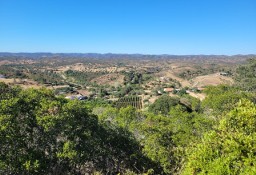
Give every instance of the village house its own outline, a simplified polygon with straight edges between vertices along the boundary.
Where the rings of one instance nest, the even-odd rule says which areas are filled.
[[[173,92],[174,88],[164,88],[164,92],[171,93]]]

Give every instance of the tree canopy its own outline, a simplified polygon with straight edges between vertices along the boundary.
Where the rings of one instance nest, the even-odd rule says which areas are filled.
[[[141,146],[136,140],[131,133],[123,128],[116,126],[111,127],[98,122],[97,116],[93,115],[84,104],[77,100],[71,101],[60,97],[56,97],[52,91],[44,89],[38,90],[31,89],[25,90],[18,90],[2,84],[0,86],[1,93],[0,108],[0,140],[1,144],[0,153],[0,174],[84,174],[85,172],[98,171],[104,174],[122,172],[129,170],[139,173],[146,172],[152,168],[157,172],[161,172],[156,163],[143,155]]]
[[[185,166],[184,170],[182,174],[245,174],[247,175],[256,173],[256,159],[255,155],[256,149],[256,143],[255,139],[256,133],[256,105],[251,102],[247,100],[241,100],[238,104],[236,108],[230,111],[220,122],[219,126],[214,130],[206,133],[202,141],[189,151],[188,156],[188,160]]]

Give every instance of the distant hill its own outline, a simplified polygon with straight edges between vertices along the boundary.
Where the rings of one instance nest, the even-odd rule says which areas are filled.
[[[241,55],[234,55],[230,56],[226,55],[171,55],[165,54],[159,55],[139,54],[120,54],[108,53],[104,54],[94,53],[54,53],[46,52],[28,53],[24,52],[18,53],[4,52],[0,52],[0,59],[1,57],[18,58],[28,58],[32,59],[49,58],[86,58],[107,59],[111,59],[109,58],[116,59],[120,58],[125,59],[203,59],[201,58],[208,59],[220,59],[231,58],[238,59],[243,58],[241,59],[256,57],[256,55],[255,54]]]

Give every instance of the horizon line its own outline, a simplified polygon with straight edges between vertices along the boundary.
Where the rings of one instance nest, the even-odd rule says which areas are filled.
[[[252,55],[256,55],[256,53],[241,54],[237,53],[239,54],[169,54],[165,53],[157,54],[137,53],[124,53],[106,52],[107,53],[99,52],[39,52],[41,51],[35,52],[16,52],[2,52],[1,50],[0,54],[94,54],[105,55],[109,54],[118,55],[151,55],[155,56],[159,55],[172,56],[235,56],[242,55],[240,56]]]

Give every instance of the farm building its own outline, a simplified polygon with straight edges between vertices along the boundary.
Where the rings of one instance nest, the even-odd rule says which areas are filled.
[[[164,91],[169,93],[173,92],[174,88],[164,88]]]

